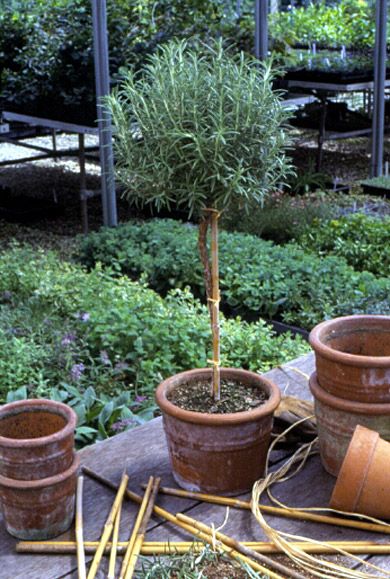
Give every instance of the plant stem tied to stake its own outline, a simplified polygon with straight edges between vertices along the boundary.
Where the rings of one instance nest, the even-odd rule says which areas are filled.
[[[219,286],[219,266],[218,243],[218,220],[220,215],[218,211],[214,209],[207,209],[206,211],[210,212],[211,228],[211,297],[208,297],[208,301],[211,305],[211,320],[212,330],[213,352],[213,358],[211,362],[213,366],[213,376],[212,393],[215,401],[220,400],[220,335],[219,312],[220,297]]]

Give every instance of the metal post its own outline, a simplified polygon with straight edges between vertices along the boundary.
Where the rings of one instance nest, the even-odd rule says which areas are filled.
[[[88,233],[88,209],[87,204],[86,181],[85,156],[85,138],[84,134],[78,134],[79,148],[79,157],[80,179],[80,196],[81,210],[83,231],[84,235]]]
[[[97,109],[99,136],[99,141],[101,172],[103,219],[105,225],[112,226],[117,226],[117,216],[112,143],[112,139],[111,120],[109,112],[102,105],[102,98],[108,95],[110,91],[109,72],[106,4],[106,0],[92,0],[93,32],[95,74]]]
[[[267,58],[268,54],[268,0],[255,0],[255,54],[256,58],[263,60]]]
[[[382,175],[383,169],[384,126],[384,98],[386,71],[386,45],[387,11],[386,0],[376,0],[376,28],[375,41],[374,64],[374,87],[373,110],[372,139],[372,148],[370,174],[373,177]]]

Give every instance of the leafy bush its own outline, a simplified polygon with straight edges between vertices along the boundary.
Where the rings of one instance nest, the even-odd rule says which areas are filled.
[[[91,4],[90,0],[23,0],[0,5],[0,26],[2,33],[0,40],[0,83],[1,91],[0,108],[23,110],[27,113],[85,123],[94,121],[96,117]],[[174,4],[167,0],[117,0],[107,3],[107,14],[110,55],[110,71],[114,78],[120,74],[121,67],[142,68],[147,58],[159,45],[174,37],[192,38],[195,43],[222,33],[231,21],[231,13],[223,0],[176,0]]]
[[[30,393],[44,395],[59,384],[64,383],[77,387],[81,392],[93,385],[99,397],[103,394],[117,395],[124,390],[150,397],[161,379],[185,369],[205,366],[209,355],[210,329],[207,309],[194,299],[188,290],[170,292],[165,300],[142,284],[132,282],[126,277],[115,278],[110,272],[96,268],[88,273],[78,266],[58,261],[55,254],[31,251],[25,248],[16,247],[0,255],[0,296],[3,302],[0,307],[0,343],[5,343],[0,371],[5,383],[1,382],[0,397],[4,399],[8,390],[27,385]],[[238,320],[221,319],[221,330],[226,346],[223,351],[222,363],[262,371],[308,351],[308,346],[301,340],[286,336],[275,336],[272,330],[262,321],[251,324]],[[14,336],[23,337],[23,347],[11,340],[9,346],[4,342]],[[8,354],[14,356],[10,361]]]
[[[369,312],[377,302],[383,302],[384,314],[390,311],[388,298],[390,279],[378,278],[368,272],[358,273],[348,265],[344,259],[333,256],[319,258],[314,253],[307,253],[297,246],[292,244],[282,247],[249,235],[222,232],[220,236],[220,267],[222,302],[241,315],[255,314],[271,318],[277,317],[288,323],[292,323],[308,328],[325,318],[348,314],[351,310]],[[112,266],[119,272],[124,273],[135,279],[143,274],[154,289],[163,294],[173,287],[182,288],[189,285],[196,296],[202,296],[202,271],[197,259],[197,231],[196,227],[169,220],[155,220],[145,223],[130,223],[113,229],[104,229],[80,240],[79,259],[90,268],[97,262]]]
[[[333,217],[338,212],[333,203],[327,200],[324,194],[309,194],[296,199],[280,192],[266,199],[262,207],[253,203],[248,213],[236,205],[222,215],[222,227],[230,231],[237,231],[251,234],[280,243],[285,243],[302,234],[315,220]]]
[[[327,221],[318,221],[298,238],[298,242],[303,248],[317,252],[321,255],[332,254],[343,257],[351,266],[360,271],[369,271],[379,276],[388,276],[390,272],[390,218],[379,219],[360,213],[350,215]]]
[[[344,46],[358,49],[374,46],[375,28],[375,21],[372,6],[363,0],[341,0],[340,2],[330,5],[323,1],[309,4],[305,7],[293,8],[286,12],[277,12],[270,15],[269,29],[271,36],[276,44],[282,45],[286,44],[291,45],[301,44],[306,46],[314,42],[320,45],[330,47],[339,47]]]

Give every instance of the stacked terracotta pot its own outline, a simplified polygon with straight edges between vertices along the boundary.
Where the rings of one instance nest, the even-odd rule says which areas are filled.
[[[338,318],[321,323],[313,329],[310,335],[310,343],[315,352],[316,364],[316,371],[310,378],[310,388],[315,400],[315,410],[317,421],[321,459],[326,470],[337,477],[356,427],[360,425],[379,434],[383,440],[390,441],[390,316],[357,315]]]
[[[68,529],[72,522],[74,514],[74,500],[79,459],[74,450],[74,433],[77,419],[74,411],[64,404],[48,400],[30,400],[16,402],[3,406],[0,410],[0,499],[7,531],[15,537],[26,540],[48,539],[58,535]]]

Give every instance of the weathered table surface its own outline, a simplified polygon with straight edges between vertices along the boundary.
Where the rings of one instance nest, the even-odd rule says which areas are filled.
[[[161,419],[157,418],[145,425],[84,449],[80,452],[81,462],[115,482],[119,482],[125,463],[130,477],[129,488],[141,493],[140,484],[147,482],[150,475],[160,476],[164,486],[176,486],[172,478]],[[0,579],[55,579],[77,577],[76,557],[69,555],[32,555],[15,553],[16,540],[7,534],[0,516]],[[276,486],[274,493],[281,501],[291,506],[327,506],[335,480],[323,470],[317,455],[308,462],[302,472],[291,480]],[[322,540],[386,540],[383,536],[350,529],[283,518],[266,517],[276,529]],[[94,481],[86,477],[84,495],[84,540],[98,540],[113,499],[113,492]],[[306,378],[295,369],[310,375],[314,367],[313,355],[309,354],[267,374],[280,388],[283,394],[310,399]],[[225,519],[226,511],[224,507],[160,495],[157,503],[173,513],[185,511],[195,518],[218,527]],[[230,509],[228,520],[223,532],[241,540],[267,540],[249,511]],[[146,540],[193,540],[168,523],[154,517],[150,522]],[[122,513],[120,541],[128,539],[138,507],[126,500]],[[390,556],[371,556],[370,561],[380,567],[390,578]],[[106,559],[102,564],[97,577],[107,577]],[[74,540],[74,532],[70,531],[57,540]],[[281,457],[280,452],[273,457],[276,464]]]

